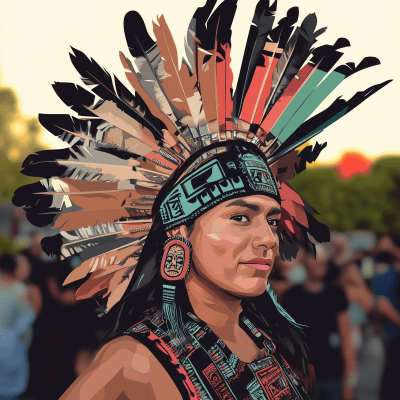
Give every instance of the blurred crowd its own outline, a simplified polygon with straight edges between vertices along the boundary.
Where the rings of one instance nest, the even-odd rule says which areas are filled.
[[[316,245],[316,257],[307,249],[301,248],[295,260],[277,260],[270,278],[270,282],[281,304],[297,323],[303,324],[306,332],[316,376],[314,400],[383,400],[400,398],[400,392],[397,381],[399,379],[400,341],[400,236],[395,235],[378,238],[371,232],[333,233],[329,245]]]
[[[316,257],[308,250],[301,248],[296,259],[290,261],[277,259],[269,280],[281,304],[298,323],[303,324],[306,332],[317,379],[314,400],[382,400],[399,398],[400,391],[396,388],[399,373],[400,343],[400,236],[378,238],[371,232],[334,233],[329,245],[316,245]],[[47,257],[43,252],[40,243],[42,236],[34,231],[30,236],[29,247],[14,257],[3,253],[0,257],[0,400],[57,400],[75,379],[92,361],[99,347],[103,332],[93,310],[97,305],[90,300],[79,302],[75,300],[75,291],[81,282],[63,287],[63,282],[71,270],[79,265],[79,260],[74,259],[61,261]],[[18,238],[21,215],[15,212],[11,224],[11,235]]]
[[[92,310],[97,306],[95,300],[83,301],[75,301],[75,291],[81,282],[63,287],[63,282],[71,270],[79,264],[79,260],[74,259],[61,261],[44,254],[40,243],[43,237],[40,233],[32,232],[29,238],[29,247],[14,257],[5,253],[0,256],[0,400],[54,400],[59,398],[76,378],[92,361],[99,347],[102,335],[99,320]],[[24,217],[16,212],[12,215],[11,234],[15,237],[19,236],[19,219]]]

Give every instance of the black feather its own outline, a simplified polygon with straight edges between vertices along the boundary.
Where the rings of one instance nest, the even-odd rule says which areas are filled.
[[[48,161],[51,162],[57,159],[68,159],[69,155],[69,149],[58,149],[54,150],[43,150],[33,154],[28,155],[22,164],[22,168],[29,168],[33,164],[37,162],[44,162]],[[73,148],[77,150],[76,146]],[[40,174],[36,176],[41,176]]]
[[[23,207],[25,210],[34,209],[36,210],[36,207],[41,207],[39,204],[47,203],[46,204],[43,209],[45,208],[48,209],[51,205],[52,200],[50,195],[34,195],[34,193],[42,192],[47,191],[39,181],[35,183],[26,185],[19,188],[15,191],[12,201],[15,206],[19,207]]]
[[[194,57],[196,44],[195,41],[195,37],[200,34],[201,36],[201,30],[205,29],[206,23],[216,3],[216,0],[207,0],[206,4],[202,7],[198,7],[195,12],[189,24],[186,37],[186,45],[185,49],[188,62],[183,61],[187,64],[191,72],[194,70]]]
[[[59,82],[55,82],[52,86],[55,91],[61,100],[69,107],[80,115],[83,116],[95,117],[97,116],[88,109],[94,106],[95,99],[94,95],[83,88],[79,86],[72,83]]]
[[[313,146],[308,146],[303,149],[298,155],[299,160],[295,165],[295,172],[298,174],[306,169],[306,164],[309,163],[315,162],[322,150],[327,146],[327,142],[320,144],[318,142]]]
[[[356,66],[355,67],[355,63],[351,62],[348,63],[340,66],[335,69],[336,72],[343,74],[346,78],[354,74],[355,73],[367,68],[378,65],[380,64],[380,60],[378,58],[374,57],[366,57]]]
[[[98,65],[96,61],[87,57],[84,53],[72,47],[73,53],[70,53],[70,57],[71,61],[78,72],[80,73],[82,81],[87,85],[91,86],[94,85],[97,87],[91,88],[92,92],[96,94],[104,99],[109,99],[110,93],[105,94],[105,91],[114,92],[113,82],[111,76],[108,72]]]
[[[131,55],[136,58],[142,56],[151,48],[156,44],[154,40],[148,35],[147,29],[143,20],[141,16],[138,12],[134,11],[130,11],[125,15],[124,20],[124,29],[128,47]]]
[[[296,238],[291,239],[286,233],[283,229],[281,229],[279,237],[280,241],[279,246],[279,252],[280,256],[284,261],[286,260],[290,261],[293,258],[295,258],[299,250],[299,243]]]
[[[324,45],[316,48],[311,51],[313,56],[309,62],[315,65],[319,64],[317,69],[325,72],[328,72],[341,57],[343,53],[336,50],[342,49],[341,48],[350,46],[350,42],[344,38],[339,38],[334,45]]]
[[[124,85],[116,78],[116,83],[118,86],[118,93],[122,94],[123,98],[119,97],[114,86],[112,77],[107,71],[99,66],[94,59],[90,59],[83,53],[73,48],[72,48],[75,54],[70,54],[72,63],[80,74],[84,83],[91,86],[91,91],[96,94],[104,100],[108,100],[116,103],[117,107],[134,119],[146,127],[160,138],[162,138],[162,133],[145,117],[137,110],[134,108],[137,104],[130,104],[128,99],[134,100],[134,97]],[[152,116],[147,107],[146,106],[147,115]],[[93,109],[98,108],[96,104]]]
[[[264,113],[263,120],[281,96],[286,87],[287,87],[299,70],[309,55],[311,47],[315,41],[317,34],[322,31],[315,32],[317,21],[315,14],[309,14],[304,20],[301,25],[301,27],[298,27],[286,45],[282,54],[282,55],[287,57],[281,57],[273,73],[272,82],[271,93],[266,103],[267,107]]]
[[[311,236],[317,241],[320,243],[327,242],[331,241],[330,240],[330,233],[329,228],[325,225],[317,221],[310,213],[306,212],[309,228],[308,226],[308,231]]]
[[[26,216],[28,221],[33,225],[39,227],[51,227],[56,219],[60,214],[60,211],[56,211],[52,212],[39,214],[35,213],[31,213],[27,210]]]
[[[41,177],[46,178],[67,176],[68,166],[58,164],[57,161],[66,160],[72,160],[77,159],[77,154],[84,158],[86,155],[79,146],[74,146],[71,148],[52,150],[44,150],[28,156],[23,163],[23,168],[22,173],[28,176]]]
[[[117,95],[123,100],[134,108],[139,108],[139,112],[144,115],[143,116],[150,124],[154,126],[161,140],[163,136],[161,132],[166,128],[165,124],[159,119],[154,116],[150,111],[147,105],[138,93],[133,94],[122,84],[118,78],[114,76],[114,81]]]
[[[278,47],[283,49],[286,45],[293,31],[294,27],[293,25],[298,21],[299,11],[298,7],[291,7],[287,12],[287,16],[278,21],[278,26],[271,30],[269,34],[270,39],[268,41],[272,43],[279,43]]]
[[[98,126],[105,122],[104,120],[100,119],[88,119],[82,120],[74,117],[67,114],[39,114],[39,121],[43,127],[53,134],[54,136],[62,138],[63,135],[66,131],[85,134],[87,137],[95,140]]]
[[[88,147],[94,148],[96,150],[108,153],[125,160],[132,158],[133,159],[139,159],[145,161],[145,157],[136,154],[108,143],[103,143],[96,137],[99,126],[107,121],[100,119],[88,119],[82,120],[66,114],[39,114],[39,121],[41,125],[55,136],[70,144],[77,142],[72,140],[75,138],[80,140],[76,145],[84,145],[85,139],[73,136],[68,132],[80,133],[96,141],[90,142]]]
[[[242,109],[243,103],[252,79],[254,73],[257,66],[260,62],[260,56],[263,62],[262,52],[267,40],[267,36],[272,28],[275,17],[276,5],[275,1],[271,7],[268,1],[260,0],[257,5],[249,32],[248,37],[235,92],[233,99],[233,115],[235,118],[239,118]]]
[[[230,42],[231,32],[231,27],[236,10],[237,0],[225,0],[217,7],[208,19],[207,24],[202,24],[198,23],[196,26],[196,37],[199,41],[202,48],[208,50],[213,50],[216,42],[224,44]],[[202,18],[206,18],[206,12],[212,11],[211,7],[208,7],[203,10]]]
[[[55,235],[46,237],[42,239],[41,243],[43,251],[48,255],[50,256],[57,255],[57,257],[60,253],[60,249],[63,243],[62,236],[59,234]]]
[[[391,79],[382,83],[370,87],[362,92],[358,92],[350,99],[347,101],[338,97],[328,108],[304,122],[271,156],[268,161],[271,164],[312,137],[351,111],[369,97],[391,82]]]

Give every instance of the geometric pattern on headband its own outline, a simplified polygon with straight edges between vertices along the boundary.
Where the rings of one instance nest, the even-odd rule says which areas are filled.
[[[231,198],[241,197],[254,194],[263,194],[273,198],[280,202],[279,195],[273,176],[266,162],[259,156],[250,152],[246,147],[236,145],[225,152],[217,154],[210,160],[193,171],[178,183],[174,189],[168,194],[161,205],[160,209],[163,225],[168,230],[193,220],[216,205]]]

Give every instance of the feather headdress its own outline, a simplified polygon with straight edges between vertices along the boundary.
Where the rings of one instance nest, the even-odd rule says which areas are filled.
[[[317,38],[325,29],[316,30],[317,20],[315,14],[310,14],[295,28],[299,10],[293,7],[281,21],[275,21],[276,3],[260,0],[256,8],[250,29],[236,88],[233,95],[231,61],[231,26],[236,9],[236,2],[225,0],[214,10],[216,0],[207,0],[205,5],[197,9],[190,22],[184,44],[187,59],[181,62],[165,18],[161,16],[153,25],[155,41],[148,33],[140,15],[135,10],[126,14],[124,24],[128,53],[119,55],[127,78],[134,90],[134,94],[117,79],[80,51],[72,48],[71,59],[85,86],[57,82],[53,86],[57,94],[78,116],[39,114],[39,120],[44,127],[69,145],[69,149],[42,151],[29,156],[23,163],[23,174],[44,178],[39,182],[19,188],[12,201],[26,210],[29,221],[37,226],[47,226],[57,230],[57,235],[43,239],[43,248],[49,254],[57,254],[64,258],[78,255],[83,262],[65,279],[65,284],[87,278],[77,291],[77,299],[96,298],[107,312],[121,299],[133,275],[153,220],[152,206],[160,191],[173,173],[192,154],[201,148],[207,154],[207,147],[214,143],[231,140],[252,142],[262,150],[274,176],[281,197],[282,221],[279,232],[281,256],[288,259],[296,255],[300,242],[314,250],[314,242],[329,241],[329,230],[315,219],[316,211],[293,190],[287,181],[306,168],[306,164],[315,161],[326,144],[305,147],[300,153],[296,149],[350,111],[390,81],[377,84],[357,93],[349,100],[337,99],[325,110],[311,117],[323,100],[345,79],[361,70],[379,64],[377,58],[367,57],[358,64],[348,63],[332,69],[343,53],[339,50],[350,45],[346,39],[340,38],[334,44],[316,47]]]

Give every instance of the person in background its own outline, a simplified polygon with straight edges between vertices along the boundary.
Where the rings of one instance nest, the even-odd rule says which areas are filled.
[[[347,238],[346,234],[341,232],[336,232],[338,233],[333,234],[331,240],[332,256],[329,262],[329,266],[335,266],[339,268],[347,264],[352,261],[352,252],[349,247]]]
[[[0,258],[0,400],[16,400],[24,391],[28,382],[29,369],[27,355],[27,347],[29,346],[31,335],[30,328],[36,317],[35,311],[29,301],[28,288],[21,282],[16,279],[15,274],[17,264],[15,258],[9,255],[2,255]]]
[[[311,355],[315,366],[316,381],[314,396],[314,400],[350,400],[354,398],[353,391],[356,381],[356,354],[351,339],[351,329],[348,311],[348,301],[344,290],[337,285],[330,285],[325,282],[325,277],[328,271],[328,259],[327,254],[323,247],[318,246],[316,260],[310,252],[305,257],[305,266],[308,276],[303,284],[294,286],[286,292],[282,300],[282,305],[297,322],[308,326],[307,332],[309,339]]]
[[[28,289],[28,294],[29,300],[37,315],[41,312],[43,304],[42,294],[39,286],[31,281],[32,267],[30,262],[28,258],[22,254],[16,255],[16,262],[15,279],[22,283],[26,285]]]
[[[355,391],[356,399],[365,400],[369,398],[374,399],[378,397],[379,388],[381,384],[381,377],[387,375],[384,371],[383,348],[383,343],[378,330],[383,322],[384,326],[400,327],[400,315],[398,311],[387,297],[373,290],[374,278],[369,285],[363,277],[361,271],[361,258],[367,254],[364,252],[352,253],[347,244],[347,236],[343,233],[336,233],[333,238],[332,255],[325,281],[328,284],[337,284],[345,291],[349,306],[348,310],[351,324],[351,335],[353,343],[358,353],[360,378]],[[371,253],[375,258],[380,249],[388,249],[393,254],[393,240],[389,237],[382,237]],[[384,280],[391,286],[393,276],[386,276]],[[373,376],[369,377],[372,362],[374,366]]]
[[[307,276],[306,270],[304,266],[304,259],[307,253],[304,246],[299,246],[299,250],[296,258],[292,258],[291,260],[283,260],[278,256],[275,262],[274,268],[269,279],[271,286],[278,297],[279,302],[281,300],[287,290],[297,284],[300,284],[304,282]]]
[[[269,281],[272,288],[277,296],[280,302],[286,291],[290,289],[294,285],[288,279],[289,266],[287,262],[282,260],[279,256],[277,256],[274,267],[269,278]]]
[[[354,395],[357,400],[377,400],[384,362],[383,357],[383,344],[380,338],[375,332],[371,323],[371,318],[377,321],[376,315],[377,307],[380,303],[373,294],[361,271],[362,260],[367,252],[358,250],[351,250],[348,244],[349,236],[343,233],[335,233],[333,241],[333,245],[331,249],[331,259],[329,263],[329,272],[325,278],[326,284],[338,284],[343,290],[349,303],[348,311],[351,329],[351,339],[357,355],[358,382],[354,389]],[[370,375],[373,368],[372,377]]]
[[[350,304],[350,313],[354,324],[359,325],[366,321],[367,317],[371,317],[378,321],[387,321],[395,326],[400,326],[400,313],[385,294],[380,295],[377,291],[371,290],[362,275],[358,265],[354,261],[346,242],[346,235],[342,233],[334,235],[333,245],[332,258],[328,265],[329,267],[328,272],[324,279],[327,284],[337,284],[343,289]],[[376,257],[377,249],[388,249],[387,253],[392,261],[395,259],[394,243],[390,237],[383,237],[378,244],[372,253]],[[389,276],[382,278],[391,285],[396,274],[394,270],[388,270]],[[387,267],[383,267],[386,272]]]
[[[28,287],[28,297],[38,317],[27,339],[33,345],[29,348],[28,357],[31,371],[27,389],[24,394],[24,398],[43,400],[58,398],[80,373],[90,364],[99,345],[101,336],[98,320],[91,312],[91,304],[80,304],[75,298],[75,292],[77,288],[66,288],[62,286],[64,280],[73,267],[69,261],[60,262],[56,259],[50,259],[44,255],[41,244],[43,235],[35,231],[30,234],[30,246],[19,254],[15,277]],[[21,224],[26,215],[18,208],[11,214],[11,236],[18,237],[21,230]]]
[[[380,397],[381,400],[393,399],[399,396],[398,379],[399,375],[400,343],[400,319],[397,314],[400,310],[400,274],[398,269],[393,267],[395,261],[392,252],[382,251],[375,256],[377,274],[376,274],[373,280],[373,285],[374,293],[381,299],[381,309],[393,317],[382,323],[382,328],[385,344],[386,361],[381,384]]]
[[[21,230],[21,221],[26,218],[24,213],[18,208],[14,208],[13,212],[11,213],[10,224],[10,230],[9,232],[11,237],[16,238],[18,238],[20,234]]]
[[[76,377],[74,370],[77,358],[81,360],[86,358],[76,354],[81,347],[84,354],[86,348],[85,329],[87,325],[87,320],[80,317],[76,310],[79,303],[75,299],[75,289],[62,287],[63,279],[71,270],[68,261],[62,263],[56,259],[51,260],[45,257],[41,246],[41,240],[43,236],[34,232],[31,236],[31,244],[21,255],[29,265],[31,272],[29,282],[37,288],[41,294],[40,312],[33,326],[33,336],[32,345],[29,350],[29,361],[31,368],[28,387],[24,394],[27,398],[41,400],[51,400],[59,398],[66,389]],[[21,278],[26,278],[28,271],[21,268],[20,272]]]
[[[328,265],[328,271],[324,279],[327,284],[337,284],[342,287],[346,294],[348,301],[358,306],[360,312],[367,314],[372,312],[374,307],[374,298],[372,293],[369,289],[367,284],[362,276],[359,268],[353,259],[353,255],[347,244],[347,238],[345,233],[337,233],[332,236],[331,245],[331,256]]]

